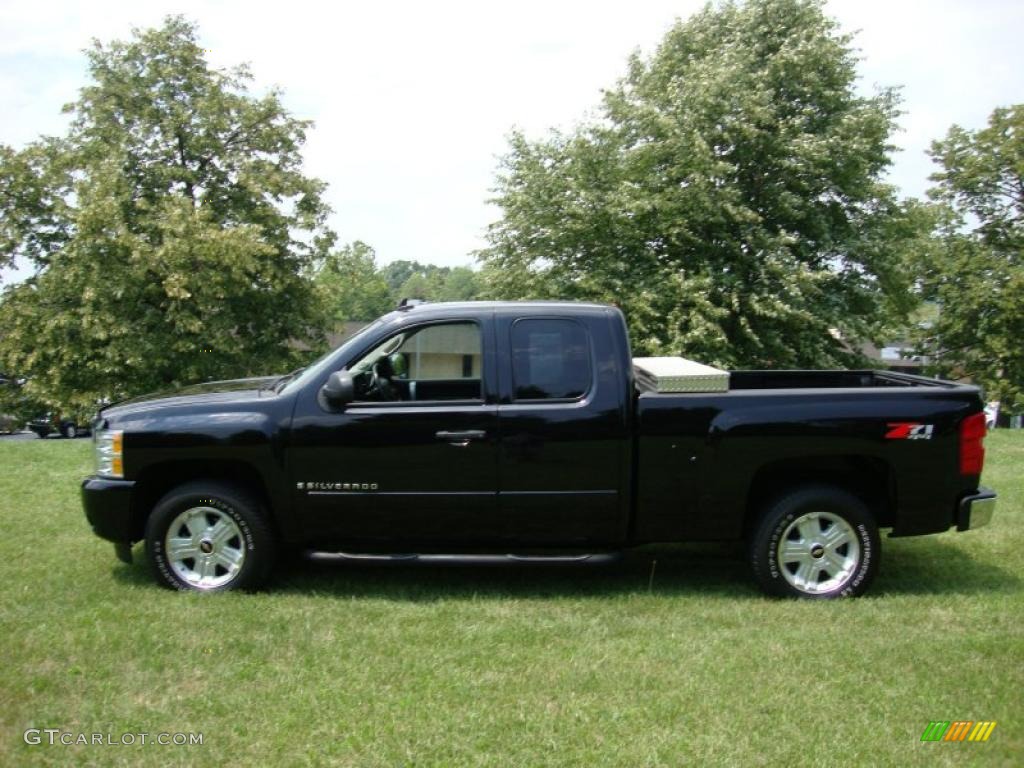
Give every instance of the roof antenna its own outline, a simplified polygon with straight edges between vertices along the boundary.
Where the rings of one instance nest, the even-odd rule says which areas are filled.
[[[401,311],[406,311],[411,309],[426,302],[422,299],[410,298],[407,297],[402,299],[398,305],[397,309]]]

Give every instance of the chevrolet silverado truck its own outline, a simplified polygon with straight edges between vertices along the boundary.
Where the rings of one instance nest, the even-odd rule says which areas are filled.
[[[904,536],[977,528],[991,521],[996,495],[979,485],[984,457],[985,416],[979,390],[972,386],[875,370],[730,371],[726,392],[665,393],[643,384],[635,371],[624,317],[614,306],[552,302],[472,302],[405,305],[377,320],[307,367],[282,376],[202,384],[105,406],[94,420],[95,473],[81,484],[85,513],[96,535],[114,542],[116,555],[130,564],[133,544],[141,540],[158,583],[183,590],[214,591],[262,586],[283,550],[311,551],[340,559],[436,562],[579,563],[605,560],[630,547],[659,542],[746,541],[754,579],[771,595],[824,599],[863,594],[879,567],[881,529]]]

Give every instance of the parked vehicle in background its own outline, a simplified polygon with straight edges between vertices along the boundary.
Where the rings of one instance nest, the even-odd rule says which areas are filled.
[[[29,421],[39,414],[48,410],[46,405],[35,400],[26,393],[27,378],[0,371],[0,432],[18,432],[23,430]]]
[[[279,547],[314,550],[336,559],[439,563],[600,563],[628,547],[659,542],[745,540],[754,577],[768,594],[823,599],[862,594],[878,569],[881,528],[900,537],[978,528],[990,522],[997,497],[981,485],[985,420],[977,387],[884,371],[718,371],[677,358],[632,359],[624,315],[611,306],[557,302],[469,302],[404,306],[380,319],[310,366],[285,376],[210,383],[102,407],[95,421],[95,472],[81,487],[86,515],[96,534],[115,543],[115,554],[130,563],[132,543],[143,539],[158,582],[177,589],[206,591],[258,586],[269,576]]]
[[[91,426],[87,423],[81,423],[81,420],[63,417],[60,413],[54,412],[45,414],[28,422],[27,427],[40,438],[45,438],[51,434],[57,434],[70,439],[91,434]]]

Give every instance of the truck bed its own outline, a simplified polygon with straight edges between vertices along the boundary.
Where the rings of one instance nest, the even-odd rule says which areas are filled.
[[[938,387],[943,388],[958,387],[956,383],[914,375],[878,370],[790,370],[770,371],[740,370],[730,372],[730,390],[843,388],[847,389],[889,387]]]
[[[636,538],[641,541],[715,539],[741,537],[746,518],[746,499],[758,499],[776,475],[806,472],[809,479],[839,474],[855,479],[871,477],[892,488],[901,514],[890,522],[887,511],[879,510],[883,527],[891,526],[895,536],[946,530],[953,522],[954,506],[937,502],[963,495],[977,484],[977,478],[962,477],[958,471],[958,425],[967,415],[981,411],[980,391],[974,386],[885,371],[731,371],[728,393],[659,393],[641,390],[636,400],[637,486]],[[912,425],[919,439],[907,439]]]
[[[772,371],[750,370],[728,371],[728,391],[798,389],[843,389],[928,387],[949,389],[961,386],[957,383],[908,374],[879,370],[784,370]],[[636,376],[636,387],[639,392],[646,395],[664,395],[683,394],[682,390],[675,392],[658,392],[647,377]],[[695,388],[695,392],[703,391]]]

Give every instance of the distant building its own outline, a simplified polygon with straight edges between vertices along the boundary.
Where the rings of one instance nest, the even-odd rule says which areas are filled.
[[[345,340],[356,333],[363,328],[370,324],[371,321],[345,321],[339,329],[326,335],[328,348],[335,349]]]
[[[481,374],[481,359],[479,334],[474,327],[464,324],[454,324],[435,328],[428,334],[415,334],[402,348],[401,353],[405,359],[404,376],[413,379],[455,379],[467,377],[479,378]],[[365,327],[369,323],[356,321],[345,323],[341,329],[327,336],[330,348],[336,348],[347,338]]]
[[[879,348],[869,343],[861,344],[860,352],[873,362],[873,367],[896,372],[923,375],[929,361],[927,357],[914,354],[914,346],[907,342],[899,341]]]

